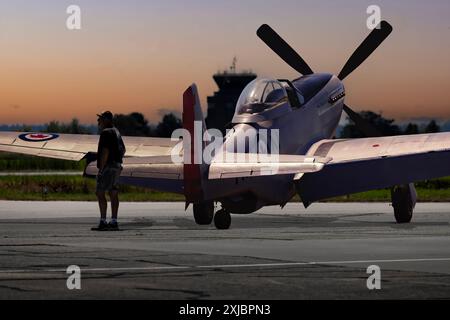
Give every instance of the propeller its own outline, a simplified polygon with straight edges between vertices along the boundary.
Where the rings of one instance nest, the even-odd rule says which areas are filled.
[[[344,79],[365,61],[376,49],[389,35],[393,29],[389,23],[385,21],[381,21],[379,25],[372,31],[355,51],[345,64],[338,76],[341,81]],[[349,117],[355,124],[358,129],[367,137],[373,137],[382,136],[381,132],[374,126],[359,115],[348,106],[344,104],[343,110],[346,112]]]
[[[313,74],[313,71],[297,52],[286,42],[267,24],[263,24],[258,28],[257,32],[257,36],[268,46],[282,59],[289,65],[299,73],[304,75]]]
[[[281,58],[290,66],[301,74],[306,75],[314,73],[308,65],[296,51],[285,41],[267,24],[263,24],[258,28],[257,33],[258,37],[264,42]],[[391,25],[385,21],[381,21],[379,25],[372,31],[350,57],[337,77],[342,81],[344,79],[364,62],[389,35],[393,29]],[[381,133],[371,124],[348,106],[344,104],[343,109],[361,132],[368,137],[372,137],[381,136]]]
[[[344,79],[369,57],[375,50],[389,35],[393,29],[389,23],[385,21],[381,21],[379,25],[372,31],[355,51],[345,64],[338,76],[340,80]]]

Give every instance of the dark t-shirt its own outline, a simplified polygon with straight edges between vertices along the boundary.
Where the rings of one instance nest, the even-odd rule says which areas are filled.
[[[101,152],[104,147],[109,150],[108,158],[106,165],[110,165],[114,163],[122,163],[123,152],[125,148],[121,137],[119,132],[116,128],[112,127],[113,128],[107,128],[102,131],[100,137],[98,146],[97,159],[97,167],[100,167]],[[122,146],[123,150],[119,150]]]

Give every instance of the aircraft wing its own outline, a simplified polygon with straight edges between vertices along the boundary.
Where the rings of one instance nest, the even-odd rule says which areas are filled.
[[[183,165],[172,163],[170,154],[172,150],[179,142],[166,138],[136,137],[123,137],[127,151],[124,158],[123,169],[120,179],[122,183],[156,189],[171,192],[183,193]],[[95,157],[99,136],[95,135],[67,134],[35,133],[0,132],[0,151],[44,157],[78,161],[86,157],[90,162],[83,173],[87,176],[95,176],[97,172]]]
[[[150,157],[135,157],[125,158],[122,165],[123,169],[121,173],[121,177],[151,178],[178,180],[183,180],[183,163],[173,163],[171,157],[172,156],[152,156]],[[89,176],[96,176],[98,172],[96,162],[92,162],[85,168],[85,174]]]
[[[69,134],[33,133],[5,132],[0,132],[0,151],[61,159],[78,161],[85,157],[88,153],[96,153],[99,136],[95,135]],[[123,137],[127,150],[126,157],[142,157],[170,155],[171,149],[179,142],[166,138],[134,137]]]
[[[331,160],[330,158],[313,156],[284,155],[260,157],[256,154],[244,154],[234,153],[224,155],[222,161],[213,161],[209,167],[208,179],[220,179],[246,177],[291,174],[299,174],[315,172],[321,170],[325,164]]]
[[[315,201],[336,196],[382,188],[450,175],[450,133],[440,133],[397,136],[339,140],[322,140],[314,144],[308,151],[307,156],[328,157],[332,158],[321,171],[310,174],[305,174],[296,184],[299,193],[306,206]]]
[[[183,186],[184,184],[183,176],[184,170],[182,163],[173,163],[171,156],[151,156],[149,157],[131,157],[125,158],[122,165],[123,169],[120,176],[120,182],[124,184],[132,185],[164,191],[183,194],[184,192]],[[93,177],[97,175],[98,171],[95,160],[86,166],[84,175]]]

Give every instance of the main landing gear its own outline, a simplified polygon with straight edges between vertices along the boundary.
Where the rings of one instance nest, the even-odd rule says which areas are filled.
[[[217,211],[214,216],[214,202],[201,202],[203,203],[194,204],[193,207],[194,221],[199,225],[210,225],[214,219],[214,224],[216,228],[222,230],[230,228],[231,222],[231,217],[230,213],[223,208]]]
[[[213,219],[214,215],[214,203],[212,202],[204,202],[202,203],[194,204],[193,207],[193,213],[195,222],[199,225],[210,225]]]
[[[409,223],[412,218],[417,196],[415,189],[413,184],[405,185],[394,186],[391,190],[392,205],[394,209],[394,215],[397,223]]]
[[[225,229],[229,229],[229,228],[231,224],[231,216],[229,212],[228,213],[225,209],[221,209],[215,214],[214,219],[214,223],[216,228],[221,230]]]

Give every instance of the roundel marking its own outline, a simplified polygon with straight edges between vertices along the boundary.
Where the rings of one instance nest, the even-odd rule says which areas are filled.
[[[19,138],[24,141],[31,142],[40,142],[52,140],[58,138],[59,136],[58,134],[38,133],[27,133],[19,135]]]

